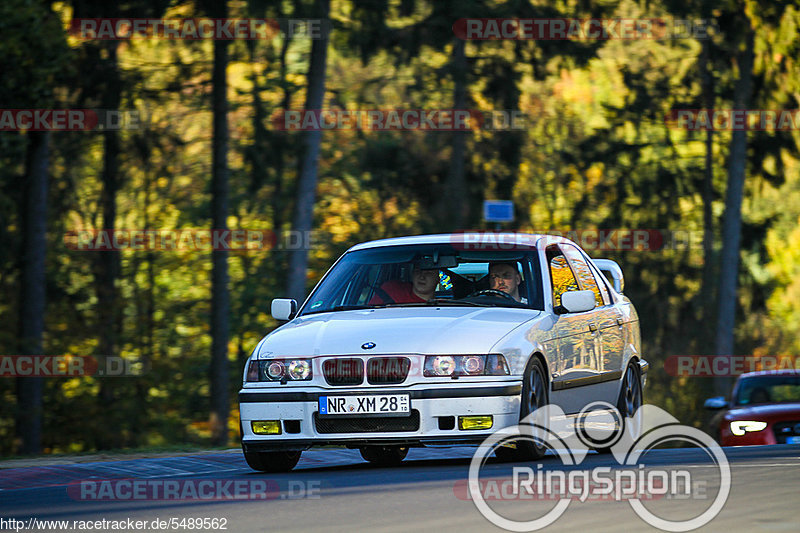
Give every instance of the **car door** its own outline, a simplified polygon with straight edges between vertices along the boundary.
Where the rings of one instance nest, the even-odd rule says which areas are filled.
[[[595,388],[598,398],[616,404],[616,382],[621,377],[622,371],[624,345],[623,324],[622,314],[614,303],[603,280],[597,278],[586,257],[576,246],[569,244],[562,244],[561,248],[568,259],[577,277],[582,290],[591,290],[595,293],[596,306],[594,312],[596,330],[593,334],[596,345],[595,352],[597,358],[592,367],[598,374],[596,380],[599,386]]]
[[[585,405],[594,399],[601,399],[594,395],[592,388],[601,372],[600,367],[601,363],[598,351],[598,341],[599,329],[595,309],[586,312],[556,314],[553,329],[553,342],[556,354],[556,360],[552,370],[551,401],[568,413],[578,412]],[[581,290],[581,286],[573,268],[559,245],[549,245],[546,254],[552,294],[553,307],[556,311],[561,305],[561,297],[565,292]]]

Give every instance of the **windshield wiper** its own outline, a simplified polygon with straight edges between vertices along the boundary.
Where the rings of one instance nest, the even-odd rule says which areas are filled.
[[[448,298],[434,298],[424,303],[430,305],[448,305],[471,306],[475,306],[482,307],[483,305],[473,302],[457,300],[452,299]]]
[[[471,307],[486,307],[487,304],[443,298],[434,298],[424,302],[418,302],[396,303],[397,302],[371,305],[340,305],[329,308],[312,310],[302,313],[305,315],[328,312],[385,308],[406,307],[427,307],[433,305],[468,306]]]
[[[369,309],[377,306],[361,305],[339,305],[331,308],[317,309],[308,311],[303,313],[303,315],[313,314],[320,313],[342,311],[350,310]]]
[[[474,306],[483,307],[483,305],[477,303],[450,299],[448,298],[433,298],[433,299],[423,302],[392,303],[375,306],[373,307],[425,307],[433,305],[444,305],[467,306]]]

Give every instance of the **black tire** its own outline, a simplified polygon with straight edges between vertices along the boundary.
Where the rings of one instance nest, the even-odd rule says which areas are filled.
[[[624,430],[624,424],[628,424],[628,417],[632,417],[641,407],[643,403],[643,392],[641,381],[641,372],[638,362],[632,360],[626,369],[616,406],[621,418],[622,427],[617,431]],[[611,448],[609,447],[594,448],[600,453],[611,453]]]
[[[361,457],[370,463],[377,466],[386,467],[397,466],[404,460],[410,448],[401,446],[365,446],[360,448]]]
[[[632,361],[627,368],[618,400],[617,407],[624,419],[634,414],[643,404],[643,391],[641,381],[641,371],[638,362]]]
[[[528,415],[549,403],[548,381],[544,366],[538,357],[532,356],[524,373],[520,409],[520,421],[524,420]],[[501,446],[495,449],[495,456],[500,460],[506,462],[521,462],[538,460],[545,455],[547,447],[543,443],[533,442],[529,439],[520,439],[515,441],[509,441],[514,447]]]
[[[285,451],[263,452],[250,452],[244,451],[244,456],[247,463],[252,469],[263,472],[277,473],[282,472],[289,472],[297,465],[302,453],[301,451]]]

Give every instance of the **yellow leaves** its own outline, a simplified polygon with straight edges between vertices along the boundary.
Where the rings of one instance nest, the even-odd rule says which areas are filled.
[[[560,80],[553,85],[553,90],[554,96],[559,97],[568,102],[587,104],[591,104],[594,99],[593,89],[591,84],[589,84],[585,74],[581,71],[570,71],[566,69],[561,69],[560,74]]]
[[[323,219],[321,229],[330,235],[333,243],[340,244],[344,244],[349,242],[351,236],[357,234],[359,230],[359,225],[355,218],[359,203],[356,198],[344,196],[336,196],[329,199],[326,211],[327,212]]]
[[[531,164],[527,161],[524,160],[519,163],[518,170],[518,177],[524,179],[530,176],[531,170]]]
[[[393,218],[399,214],[399,211],[396,198],[392,198],[385,202],[384,205],[383,215],[390,218]]]
[[[550,271],[553,288],[553,301],[556,306],[561,304],[561,295],[565,292],[580,289],[567,262],[565,257],[562,255],[553,258],[550,262]]]
[[[166,398],[168,397],[168,393],[166,390],[157,388],[156,387],[152,387],[148,389],[148,396],[152,398]]]
[[[587,180],[587,188],[592,189],[600,182],[603,176],[603,172],[604,166],[602,163],[595,163],[590,166],[585,173]]]

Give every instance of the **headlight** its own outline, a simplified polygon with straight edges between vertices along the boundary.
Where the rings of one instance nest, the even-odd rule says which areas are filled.
[[[269,379],[273,380],[277,380],[283,377],[285,371],[284,366],[282,361],[272,361],[267,363],[269,364],[265,364],[266,370],[266,375]]]
[[[730,424],[731,432],[737,436],[742,436],[749,432],[756,432],[764,430],[767,426],[767,422],[757,421],[732,421]]]
[[[456,366],[454,357],[450,356],[435,356],[434,358],[426,358],[426,371],[425,375],[446,376],[452,375],[454,373]],[[428,360],[432,361],[428,369]]]
[[[489,355],[458,355],[452,356],[448,355],[426,356],[424,366],[423,375],[427,377],[462,376],[508,375],[508,366],[503,355],[497,354]]]
[[[311,374],[311,366],[309,360],[294,360],[289,362],[288,369],[289,376],[294,380],[305,380],[309,378]]]
[[[263,382],[289,380],[292,381],[299,381],[310,380],[312,376],[311,360],[307,359],[271,359],[269,360],[252,360],[249,362],[246,380],[248,382]]]
[[[477,356],[470,356],[462,359],[462,365],[464,372],[471,375],[478,374],[482,374],[484,369],[485,363],[485,358]]]

